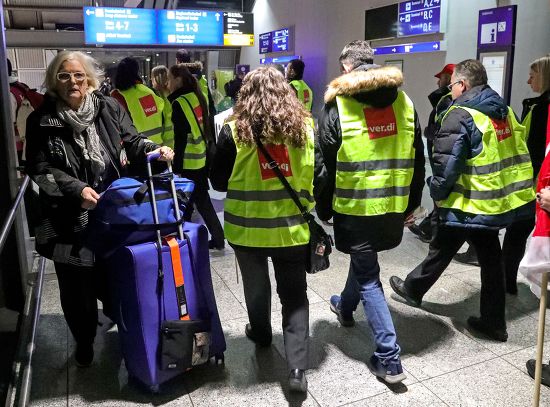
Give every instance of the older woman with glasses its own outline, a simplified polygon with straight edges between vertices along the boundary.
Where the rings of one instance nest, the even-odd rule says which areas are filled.
[[[93,210],[100,198],[100,194],[111,182],[129,172],[139,171],[147,153],[159,152],[163,161],[172,160],[173,152],[169,147],[160,147],[138,134],[126,112],[115,100],[96,91],[101,81],[101,73],[95,60],[82,52],[63,51],[57,54],[47,68],[45,84],[47,92],[43,105],[29,116],[26,132],[27,143],[26,150],[27,157],[26,170],[40,188],[41,222],[36,231],[36,249],[41,255],[53,260],[58,280],[62,307],[66,321],[76,341],[75,360],[79,366],[89,366],[94,358],[93,347],[97,323],[97,312],[96,291],[94,287],[94,254],[83,245],[88,222],[88,211]]]

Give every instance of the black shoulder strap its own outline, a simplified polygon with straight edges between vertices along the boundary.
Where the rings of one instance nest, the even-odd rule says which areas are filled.
[[[278,163],[272,158],[265,147],[257,136],[254,136],[255,141],[259,149],[268,162],[269,164],[269,168],[273,170],[287,191],[291,198],[299,209],[303,217],[308,221],[309,221],[312,216],[302,204],[299,199],[296,193],[279,169]]]

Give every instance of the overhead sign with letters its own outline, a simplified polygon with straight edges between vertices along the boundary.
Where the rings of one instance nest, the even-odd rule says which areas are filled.
[[[425,42],[410,44],[406,44],[389,46],[373,48],[374,55],[403,54],[412,53],[421,53],[428,52],[441,51],[441,42],[437,41],[438,42]]]
[[[441,0],[411,0],[399,3],[397,30],[398,37],[405,36],[428,34],[436,33],[440,32]]]
[[[293,55],[291,56],[284,56],[268,58],[261,58],[260,60],[260,64],[272,64],[270,63],[277,64],[281,64],[285,65],[289,63],[292,60],[297,59],[301,59],[301,57],[299,56]]]
[[[228,12],[211,10],[164,10],[132,8],[84,7],[85,43],[95,45],[139,45],[162,46],[252,46],[254,42],[253,13]]]
[[[292,32],[291,28],[282,28],[280,29],[265,33],[259,34],[259,53],[262,54],[274,52],[283,52],[292,51],[293,49]]]

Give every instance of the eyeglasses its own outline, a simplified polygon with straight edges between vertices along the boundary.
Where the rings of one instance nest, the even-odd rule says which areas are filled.
[[[87,77],[86,73],[84,72],[58,72],[56,76],[59,81],[64,83],[69,81],[73,78],[75,82],[80,83],[84,81]]]
[[[456,81],[448,85],[447,84],[447,89],[450,91],[452,91],[452,87],[456,84],[463,82],[463,80],[459,80],[457,81]]]

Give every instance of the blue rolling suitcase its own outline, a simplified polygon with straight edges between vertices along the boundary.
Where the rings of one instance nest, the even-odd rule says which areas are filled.
[[[205,363],[212,359],[222,363],[226,345],[217,309],[210,272],[208,241],[208,232],[204,225],[186,223],[179,227],[178,236],[161,239],[159,234],[157,241],[125,246],[118,249],[107,259],[113,316],[117,322],[122,352],[129,375],[145,385],[153,392],[158,392],[160,384],[188,370],[193,366]],[[152,178],[150,173],[151,202],[156,213]]]

